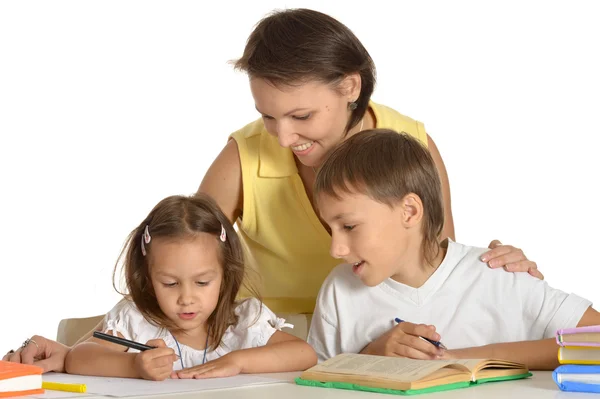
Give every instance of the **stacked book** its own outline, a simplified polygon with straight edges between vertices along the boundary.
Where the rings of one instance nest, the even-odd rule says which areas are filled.
[[[600,326],[588,326],[575,328],[558,330],[556,333],[556,341],[560,347],[558,353],[558,359],[561,366],[554,370],[553,374],[553,378],[560,389],[564,391],[583,392],[600,392]]]
[[[0,398],[38,394],[43,394],[42,383],[42,368],[36,366],[10,362],[0,360]]]

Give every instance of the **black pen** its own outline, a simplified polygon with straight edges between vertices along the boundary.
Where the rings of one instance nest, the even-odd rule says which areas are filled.
[[[143,344],[123,338],[116,336],[114,336],[100,332],[94,330],[93,337],[124,346],[141,351],[147,351],[145,350],[155,349],[156,347],[151,346]]]

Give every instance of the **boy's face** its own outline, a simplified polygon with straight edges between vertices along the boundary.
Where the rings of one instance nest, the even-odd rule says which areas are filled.
[[[323,194],[319,195],[318,201],[321,217],[330,226],[332,233],[331,255],[353,265],[353,271],[362,281],[366,286],[376,286],[386,279],[392,277],[401,272],[406,272],[403,265],[409,265],[413,262],[418,251],[418,243],[413,240],[415,234],[407,229],[403,222],[406,216],[404,209],[401,205],[391,207],[376,201],[366,195],[355,193],[343,193],[339,199]]]
[[[193,334],[203,330],[207,319],[213,312],[217,305],[222,278],[222,267],[217,256],[218,252],[218,243],[211,234],[202,233],[192,239],[176,240],[153,239],[149,257],[151,281],[160,307],[164,314],[179,327],[188,333]]]

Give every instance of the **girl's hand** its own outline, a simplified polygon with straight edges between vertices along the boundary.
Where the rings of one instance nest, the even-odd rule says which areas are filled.
[[[41,367],[44,373],[51,371],[63,373],[64,371],[65,358],[71,348],[64,345],[37,335],[35,335],[27,341],[27,345],[19,347],[18,349],[9,351],[6,355],[3,356],[2,360],[16,363],[31,364]]]
[[[137,373],[144,379],[157,381],[161,381],[169,378],[173,370],[173,364],[177,359],[177,357],[172,349],[167,347],[162,339],[155,339],[147,342],[147,345],[156,347],[155,349],[147,350],[136,354],[135,365]]]
[[[543,280],[544,278],[543,274],[539,271],[535,262],[528,260],[522,250],[509,245],[504,245],[498,240],[494,240],[488,245],[491,250],[481,256],[481,261],[488,263],[490,268],[498,268],[503,267],[508,272],[527,272],[534,277]]]
[[[444,350],[420,338],[423,337],[436,341],[440,341],[440,335],[435,332],[435,327],[431,325],[419,324],[415,324],[408,322],[402,322],[365,347],[361,353],[375,355],[405,357],[414,359],[431,360],[439,359],[444,354]]]
[[[191,378],[198,379],[222,377],[234,376],[239,374],[242,370],[241,359],[238,353],[232,352],[220,358],[208,362],[202,365],[195,366],[187,369],[178,371],[172,378],[191,379]]]

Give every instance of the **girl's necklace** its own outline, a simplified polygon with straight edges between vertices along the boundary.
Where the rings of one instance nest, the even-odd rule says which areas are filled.
[[[171,334],[172,336],[175,341],[179,354],[181,365],[182,369],[185,369],[184,365],[183,360],[181,349],[179,344],[177,340],[171,332]],[[204,364],[206,360],[206,356],[208,347],[209,333],[207,333],[207,335],[204,352],[202,364]]]

